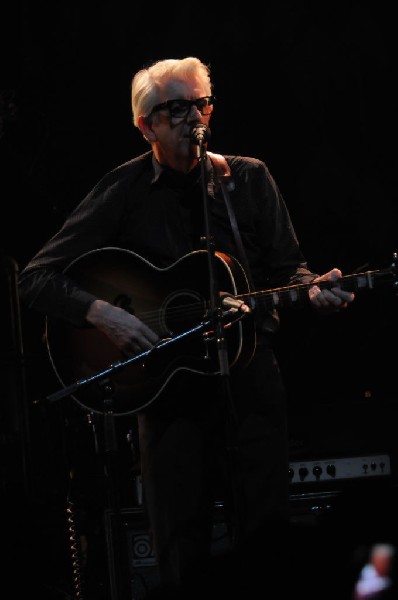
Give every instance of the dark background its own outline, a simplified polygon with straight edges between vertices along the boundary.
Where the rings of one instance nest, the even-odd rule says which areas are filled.
[[[255,156],[266,161],[283,194],[310,267],[320,274],[336,266],[346,274],[362,269],[388,267],[397,249],[397,162],[396,19],[386,2],[355,1],[335,2],[273,0],[260,3],[173,3],[160,5],[115,2],[91,3],[50,3],[16,2],[1,11],[0,133],[1,257],[12,257],[20,270],[105,172],[149,148],[131,122],[130,83],[134,72],[156,59],[195,55],[210,64],[217,102],[211,125],[211,150],[219,153]],[[397,415],[396,347],[397,341],[397,295],[392,283],[364,293],[345,312],[324,320],[301,310],[284,314],[277,348],[289,395],[292,457],[347,456],[378,452],[391,454],[395,470]],[[6,308],[3,312],[3,377],[7,378],[2,427],[7,441],[16,436],[17,450],[25,457],[25,427],[36,494],[57,494],[65,475],[62,407],[47,406],[45,397],[59,388],[42,342],[43,318],[21,307],[21,331],[26,389],[19,389],[21,363]],[[21,400],[28,413],[10,415]],[[18,482],[19,465],[12,477]]]

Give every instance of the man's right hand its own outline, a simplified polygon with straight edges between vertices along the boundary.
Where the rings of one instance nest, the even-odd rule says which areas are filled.
[[[139,319],[126,311],[103,300],[97,299],[91,305],[86,316],[86,320],[109,338],[125,356],[129,357],[151,349],[160,339],[148,326]]]

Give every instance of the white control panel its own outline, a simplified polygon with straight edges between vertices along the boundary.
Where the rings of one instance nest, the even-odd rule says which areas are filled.
[[[387,476],[391,475],[391,470],[390,457],[384,454],[315,460],[309,460],[290,462],[289,467],[290,484],[312,482],[321,482],[345,479],[350,479],[359,478],[363,479],[370,478],[377,476]]]

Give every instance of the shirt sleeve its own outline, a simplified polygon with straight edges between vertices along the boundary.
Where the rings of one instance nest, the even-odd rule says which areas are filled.
[[[244,243],[252,270],[252,275],[258,289],[271,288],[302,283],[310,283],[318,275],[309,269],[306,259],[301,250],[288,208],[281,193],[266,164],[258,159],[241,157],[232,162],[232,166],[237,187],[237,192],[240,198],[236,206],[240,219],[240,226]]]
[[[20,299],[31,308],[39,312],[63,319],[76,326],[83,326],[89,307],[96,298],[81,288],[77,283],[70,279],[64,271],[77,258],[90,251],[106,246],[116,230],[123,211],[126,195],[123,183],[109,176],[102,179],[73,211],[60,229],[31,260],[20,273],[18,283]]]

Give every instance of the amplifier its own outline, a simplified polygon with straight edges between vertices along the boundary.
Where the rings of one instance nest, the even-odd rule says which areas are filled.
[[[388,454],[368,454],[370,455],[325,458],[289,462],[290,489],[289,498],[291,522],[297,525],[318,525],[328,522],[333,522],[339,527],[357,527],[363,534],[367,527],[371,528],[382,519],[387,519],[389,528],[394,521],[395,503],[391,501],[396,495],[396,484],[392,475],[392,462]]]
[[[291,485],[319,482],[319,483],[360,478],[361,479],[367,479],[375,477],[387,477],[391,475],[391,463],[389,455],[385,454],[373,454],[375,455],[355,456],[351,457],[333,458],[297,461],[290,462],[289,467],[289,476]]]

